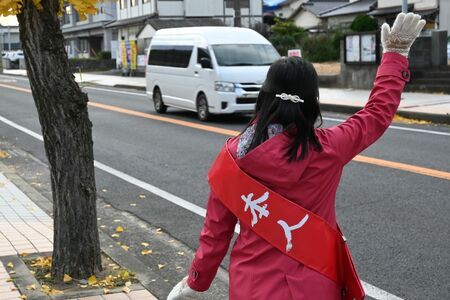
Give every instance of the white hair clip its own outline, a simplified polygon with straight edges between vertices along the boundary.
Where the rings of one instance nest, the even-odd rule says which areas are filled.
[[[294,95],[283,93],[281,94],[276,94],[276,97],[280,98],[282,100],[288,100],[294,103],[304,102],[305,101],[298,96],[299,95]]]

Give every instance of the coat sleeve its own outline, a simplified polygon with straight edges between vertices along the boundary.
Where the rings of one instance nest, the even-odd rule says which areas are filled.
[[[235,226],[237,222],[235,215],[224,206],[220,200],[211,191],[208,201],[205,223],[200,235],[200,244],[190,268],[188,275],[188,284],[194,291],[206,291],[210,286],[216,274],[221,262],[228,251],[229,245],[234,233]]]
[[[329,144],[334,148],[342,163],[346,164],[353,158],[377,140],[385,131],[390,125],[399,105],[403,89],[410,76],[408,68],[408,60],[403,56],[397,53],[384,53],[381,64],[378,69],[375,81],[368,102],[364,108],[339,125],[325,130]]]

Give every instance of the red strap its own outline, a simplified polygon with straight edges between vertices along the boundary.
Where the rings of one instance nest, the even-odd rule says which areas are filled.
[[[324,220],[320,217],[271,190],[249,176],[240,169],[225,146],[219,154],[208,175],[208,179],[213,192],[233,214],[237,216],[240,222],[250,227],[257,234],[282,252],[308,267],[317,271],[334,281],[346,291],[344,299],[364,299],[364,292],[353,265],[349,251],[341,233],[333,228]]]

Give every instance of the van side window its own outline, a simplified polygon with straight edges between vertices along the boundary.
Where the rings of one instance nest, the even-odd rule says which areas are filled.
[[[151,47],[151,48],[148,60],[148,65],[165,66],[170,67],[187,68],[193,51],[193,46],[170,46],[156,45]]]
[[[197,48],[197,63],[201,63],[200,62],[202,58],[206,58],[211,59],[209,53],[209,51],[207,49],[203,48]]]

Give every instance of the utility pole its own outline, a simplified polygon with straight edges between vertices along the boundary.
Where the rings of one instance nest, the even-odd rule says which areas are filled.
[[[402,3],[402,12],[406,14],[408,11],[408,0],[403,0]]]
[[[241,3],[240,1],[242,0],[233,0],[234,16],[234,26],[237,27],[241,27]]]

